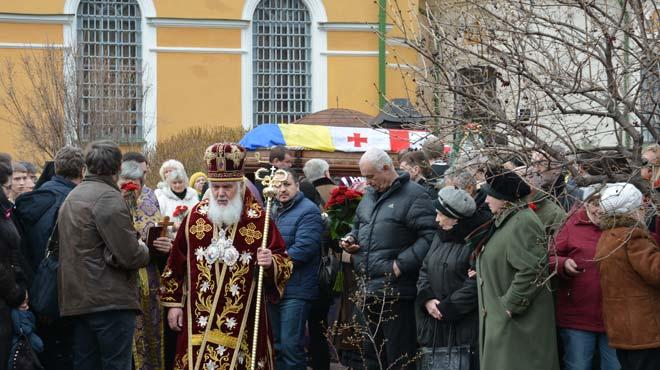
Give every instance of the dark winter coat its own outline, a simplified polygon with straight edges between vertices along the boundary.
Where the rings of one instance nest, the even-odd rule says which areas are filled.
[[[7,364],[11,344],[12,328],[11,309],[19,306],[23,301],[25,297],[26,288],[22,277],[21,268],[19,267],[20,237],[10,217],[12,205],[0,189],[0,370],[5,369]]]
[[[535,213],[522,202],[504,210],[494,218],[495,230],[477,258],[477,281],[479,294],[480,334],[480,362],[483,369],[530,370],[555,370],[559,369],[556,341],[555,318],[552,295],[547,283],[542,285],[548,275],[547,243],[543,225]],[[511,316],[507,315],[507,310],[511,311]]]
[[[321,208],[324,209],[325,205],[330,198],[332,191],[338,186],[330,179],[325,177],[313,181],[312,183],[316,189],[320,197],[321,201]]]
[[[380,196],[372,188],[366,192],[357,208],[353,228],[350,234],[354,237],[360,248],[353,256],[352,260],[357,273],[366,277],[367,294],[383,295],[385,286],[388,288],[387,295],[394,295],[401,299],[414,299],[416,295],[416,284],[421,266],[437,229],[435,220],[436,214],[431,198],[423,187],[411,181],[408,174],[404,173],[395,180],[389,189]],[[402,274],[397,279],[394,275],[393,266],[395,260]]]
[[[554,253],[550,253],[550,262],[551,270],[556,265],[559,277],[557,295],[557,323],[558,327],[601,333],[605,332],[602,312],[603,305],[599,274],[594,259],[597,244],[602,232],[599,227],[590,221],[584,207],[580,207],[569,217],[564,226],[559,232],[555,240],[556,258]],[[585,271],[574,277],[569,276],[565,273],[564,266],[565,261],[570,258],[574,260],[579,267]]]
[[[476,352],[478,341],[478,306],[476,278],[468,278],[468,271],[473,264],[471,247],[465,245],[465,237],[479,226],[488,221],[492,217],[488,212],[478,211],[474,216],[460,221],[455,227],[448,231],[438,230],[434,238],[430,249],[424,261],[417,284],[418,293],[416,301],[416,321],[419,346],[426,347],[445,347],[449,345],[449,329],[453,324],[455,342],[452,344],[467,344],[472,345]],[[438,308],[442,315],[442,320],[437,320],[428,314],[425,305],[427,301],[435,298],[440,301]]]
[[[139,310],[137,275],[138,269],[147,265],[149,261],[149,252],[146,246],[138,244],[137,233],[133,226],[128,207],[116,185],[110,177],[102,176],[86,176],[80,185],[73,189],[60,208],[58,223],[59,243],[59,308],[62,316],[70,316],[103,311],[126,309]]]
[[[634,350],[660,348],[660,249],[651,235],[633,219],[624,216],[612,217],[604,216],[601,220],[602,234],[597,246],[596,256],[603,295],[603,311],[606,330],[610,346],[617,349]]]
[[[58,214],[59,209],[64,200],[69,193],[76,185],[72,182],[60,176],[54,176],[51,180],[45,183],[37,190],[23,194],[17,198],[16,203],[15,218],[19,225],[22,235],[22,246],[32,272],[36,271],[39,264],[44,257],[48,240],[53,230]]]
[[[306,198],[302,192],[298,192],[294,198],[285,204],[279,204],[275,210],[274,220],[285,242],[288,255],[292,260],[294,265],[292,274],[285,288],[283,299],[290,298],[313,300],[317,298],[319,293],[318,278],[318,272],[321,256],[321,239],[323,231],[323,223],[319,209],[313,202]]]

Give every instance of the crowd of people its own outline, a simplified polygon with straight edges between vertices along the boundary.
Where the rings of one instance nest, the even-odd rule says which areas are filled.
[[[261,179],[245,172],[246,150],[236,143],[215,143],[201,153],[207,167],[189,177],[183,164],[174,158],[159,165],[160,183],[152,190],[144,182],[151,165],[142,153],[121,151],[115,143],[98,140],[84,150],[65,146],[41,169],[0,154],[0,369],[106,370],[235,369],[328,369],[333,361],[347,368],[390,369],[505,370],[648,370],[660,368],[660,253],[655,201],[660,175],[660,150],[655,146],[643,151],[643,168],[629,173],[629,182],[603,181],[578,187],[575,174],[596,177],[612,172],[611,159],[577,158],[575,172],[545,153],[535,151],[528,162],[516,155],[504,160],[484,157],[447,159],[443,143],[429,142],[422,150],[406,151],[395,158],[380,149],[368,148],[358,162],[361,178],[335,178],[328,162],[320,158],[307,160],[300,170],[294,169],[294,156],[283,147],[273,147]]]

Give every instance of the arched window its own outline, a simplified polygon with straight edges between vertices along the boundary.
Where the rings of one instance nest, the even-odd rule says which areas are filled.
[[[79,133],[86,139],[92,140],[106,138],[122,142],[143,141],[143,114],[142,57],[141,12],[138,3],[134,0],[81,0],[78,6],[76,17],[77,31],[77,46],[76,54],[79,108]]]
[[[253,125],[265,123],[290,123],[309,113],[312,105],[311,80],[311,24],[309,11],[301,0],[262,0],[254,12],[252,29],[253,45]]]

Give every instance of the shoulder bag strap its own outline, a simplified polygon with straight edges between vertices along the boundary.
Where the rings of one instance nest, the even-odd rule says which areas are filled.
[[[48,240],[46,251],[46,257],[47,257],[52,254],[53,255],[57,258],[59,253],[59,239],[58,226],[58,222],[56,221],[55,225],[51,234]]]
[[[429,367],[429,369],[433,369],[433,366],[434,362],[436,346],[435,342],[437,329],[438,325],[438,321],[434,317],[433,319],[435,320],[434,324],[432,340],[431,345],[432,348],[431,353],[431,357]]]

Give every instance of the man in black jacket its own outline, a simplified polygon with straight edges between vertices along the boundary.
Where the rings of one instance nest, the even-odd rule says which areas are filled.
[[[55,174],[52,179],[46,182],[37,190],[22,194],[16,201],[16,208],[15,217],[19,225],[22,236],[22,249],[28,259],[31,278],[44,257],[47,244],[56,222],[59,209],[70,191],[81,182],[84,168],[84,156],[81,149],[72,147],[64,147],[56,153],[54,160]],[[71,369],[73,365],[72,358],[72,342],[70,333],[72,328],[69,320],[64,318],[40,317],[38,330],[39,334],[44,341],[44,350],[39,357],[46,370]]]
[[[416,350],[414,303],[418,273],[436,230],[435,213],[431,198],[423,187],[411,181],[407,173],[400,175],[394,169],[391,158],[382,150],[370,147],[360,159],[360,169],[370,188],[364,196],[357,209],[353,229],[342,241],[342,248],[352,255],[352,261],[357,274],[365,280],[362,292],[367,298],[367,304],[362,313],[374,340],[366,340],[364,347],[368,369],[379,368],[377,357],[380,357],[383,368],[414,368],[414,357]]]

